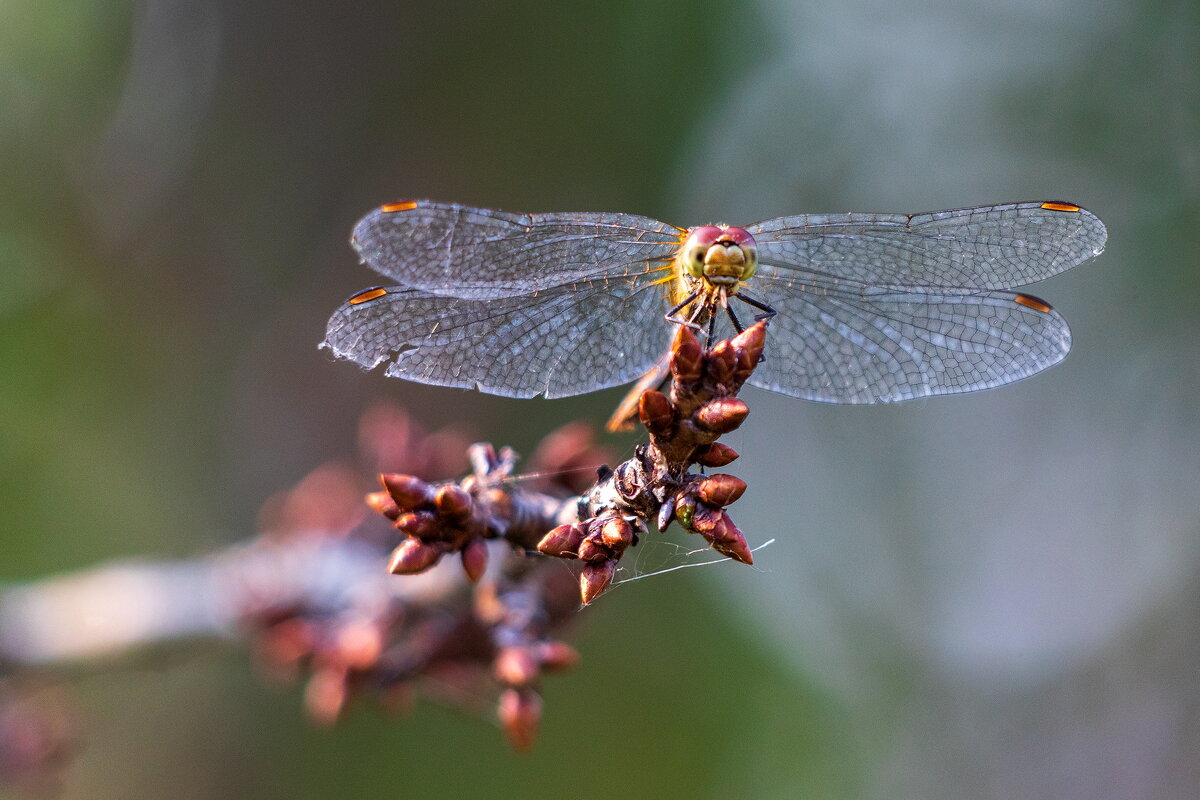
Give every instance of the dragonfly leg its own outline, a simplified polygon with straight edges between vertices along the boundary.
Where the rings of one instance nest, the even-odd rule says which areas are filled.
[[[733,310],[732,306],[725,304],[726,311],[737,333],[740,334],[744,332],[744,327],[740,322]]]
[[[756,322],[774,317],[778,312],[773,308],[766,304],[752,298],[743,293],[739,293],[733,296],[744,302],[760,310],[765,313],[757,314],[754,318]]]
[[[698,298],[701,292],[698,290],[688,296],[682,301],[668,311],[665,315],[665,319],[669,322],[690,327],[698,331],[702,330],[701,326],[695,323],[694,321],[677,316],[679,312],[689,304]]]

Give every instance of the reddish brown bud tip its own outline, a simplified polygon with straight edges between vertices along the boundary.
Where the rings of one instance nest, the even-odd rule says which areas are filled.
[[[703,351],[697,338],[689,326],[679,325],[671,347],[669,364],[671,372],[677,382],[684,383],[691,383],[696,381],[700,378],[701,372]]]
[[[743,534],[724,512],[719,512],[721,515],[719,524],[712,532],[702,534],[710,543],[715,550],[728,557],[745,564],[749,565],[753,564],[752,554]]]
[[[387,491],[380,491],[367,494],[365,497],[365,503],[377,513],[381,514],[389,519],[394,520],[399,516],[400,512],[399,508],[391,496]]]
[[[697,489],[700,498],[705,502],[714,506],[723,507],[730,505],[740,498],[747,487],[746,482],[732,475],[718,473],[706,477],[699,482]]]
[[[470,494],[458,485],[452,484],[439,486],[434,495],[434,504],[440,517],[451,524],[460,527],[466,524],[471,518],[473,504]]]
[[[654,435],[665,435],[669,433],[674,422],[674,410],[668,398],[661,392],[654,390],[647,390],[642,393],[639,399],[638,410],[639,418],[648,431]]]
[[[584,531],[581,525],[575,524],[567,524],[558,526],[549,531],[537,544],[537,550],[547,555],[562,558],[570,558],[577,557],[579,547],[584,537]]]
[[[732,431],[739,427],[748,415],[749,410],[745,402],[736,397],[727,396],[715,398],[704,404],[695,414],[695,419],[698,425],[710,431],[723,434]]]
[[[575,648],[561,641],[547,641],[536,644],[535,653],[544,672],[560,672],[573,668],[580,659],[580,654]]]
[[[725,466],[737,459],[739,455],[733,448],[718,442],[714,442],[696,453],[694,457],[696,462],[706,467],[717,468]]]
[[[393,574],[414,574],[424,571],[436,563],[445,551],[445,545],[437,542],[426,542],[414,537],[409,537],[392,552],[387,569]]]
[[[493,673],[497,680],[509,686],[525,686],[535,682],[540,672],[540,667],[538,661],[528,647],[515,646],[501,649],[495,659],[493,666]]]
[[[589,604],[603,592],[607,589],[616,573],[617,560],[608,560],[600,562],[586,564],[580,575],[581,597],[584,605]]]
[[[514,748],[523,752],[531,749],[536,737],[542,713],[542,704],[540,696],[532,690],[510,688],[501,693],[497,715],[501,724]]]
[[[309,715],[318,724],[327,726],[335,723],[344,709],[349,697],[344,670],[328,668],[315,671],[305,687],[304,704]]]
[[[404,474],[381,474],[380,479],[384,488],[391,496],[399,508],[405,510],[412,510],[432,502],[433,496],[433,490],[430,485],[416,477]]]
[[[752,368],[761,360],[766,334],[767,321],[761,320],[732,339],[731,343],[736,350],[744,354]]]
[[[472,583],[478,582],[486,570],[488,559],[488,548],[484,539],[473,539],[464,546],[460,555],[465,574]]]
[[[632,543],[634,536],[633,526],[627,521],[620,517],[610,517],[603,525],[600,532],[601,542],[607,547],[613,550],[622,551]]]
[[[404,512],[397,516],[393,524],[395,528],[409,536],[425,539],[434,539],[439,529],[438,518],[431,512],[427,511]]]
[[[694,511],[690,519],[689,529],[709,537],[721,525],[721,519],[726,513],[722,510],[703,503],[699,503],[694,506]]]
[[[583,539],[578,548],[577,552],[580,560],[587,562],[601,562],[612,558],[613,554],[601,541],[599,533],[592,533]]]
[[[723,340],[716,343],[708,352],[705,361],[707,374],[717,383],[726,384],[732,377],[737,364],[737,355],[733,348],[728,341]]]
[[[347,668],[358,670],[368,670],[377,663],[383,651],[384,643],[382,626],[368,621],[357,621],[344,626],[337,631],[335,644],[338,658]]]

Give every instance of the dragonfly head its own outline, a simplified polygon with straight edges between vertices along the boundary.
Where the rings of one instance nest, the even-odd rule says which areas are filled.
[[[758,265],[756,245],[752,235],[742,228],[721,225],[696,227],[690,231],[680,251],[681,267],[691,278],[702,279],[715,286],[734,286],[753,275]]]

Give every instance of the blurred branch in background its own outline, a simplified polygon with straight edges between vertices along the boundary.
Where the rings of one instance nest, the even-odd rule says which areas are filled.
[[[499,686],[498,717],[515,748],[532,748],[542,713],[540,675],[572,667],[579,655],[556,636],[576,610],[576,590],[586,606],[611,585],[622,556],[655,526],[664,531],[673,520],[734,561],[753,562],[745,539],[723,508],[739,498],[746,485],[732,476],[691,474],[691,465],[721,466],[738,455],[715,440],[740,426],[748,411],[736,394],[761,359],[767,323],[759,322],[734,338],[703,349],[689,327],[680,326],[670,353],[671,393],[642,392],[638,414],[651,439],[616,469],[596,468],[605,458],[585,426],[569,426],[549,435],[529,461],[530,475],[514,475],[515,453],[478,443],[467,448],[473,470],[462,480],[437,483],[393,470],[439,470],[460,445],[449,435],[421,436],[402,412],[379,408],[364,418],[362,440],[374,453],[384,489],[365,498],[380,514],[363,517],[362,489],[352,470],[335,465],[321,466],[291,491],[268,502],[261,536],[204,558],[170,562],[123,562],[7,589],[0,596],[0,675],[20,676],[42,670],[51,674],[83,664],[98,667],[182,640],[202,638],[248,640],[269,673],[293,680],[307,671],[306,710],[317,723],[334,723],[355,695],[368,695],[387,707],[406,707],[419,685],[455,706],[479,708]],[[29,699],[14,690],[0,724],[0,780],[33,786],[70,748],[73,726],[43,722],[52,716],[23,713]],[[546,556],[581,562],[577,577]],[[461,568],[443,555],[461,555]]]

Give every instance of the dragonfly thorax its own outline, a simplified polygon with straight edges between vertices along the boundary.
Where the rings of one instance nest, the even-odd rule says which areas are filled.
[[[753,275],[758,265],[757,249],[753,237],[743,228],[721,225],[697,227],[691,230],[681,246],[677,259],[681,273],[714,287],[723,287],[730,293],[736,293],[739,284]]]

